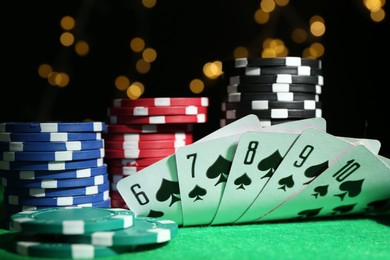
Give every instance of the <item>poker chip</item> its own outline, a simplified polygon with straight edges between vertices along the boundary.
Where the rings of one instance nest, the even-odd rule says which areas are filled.
[[[296,57],[287,57],[265,58],[243,58],[231,59],[222,61],[222,66],[223,70],[228,69],[232,69],[244,67],[251,67],[284,66],[309,66],[313,68],[322,69],[322,64],[321,60],[308,58]]]
[[[15,141],[7,142],[0,142],[0,151],[20,152],[24,152],[29,151],[29,152],[50,151],[72,151],[91,150],[104,148],[104,140],[88,140],[86,141],[64,141],[66,142],[58,141],[54,142],[50,141],[46,142],[45,141],[39,142],[13,142]]]
[[[107,173],[103,174],[90,177],[74,179],[61,179],[55,180],[57,179],[28,180],[10,179],[2,177],[2,184],[4,187],[27,188],[39,188],[46,189],[63,188],[76,187],[91,186],[100,185],[108,182],[108,174]]]
[[[260,127],[267,127],[279,124],[291,122],[295,121],[295,119],[271,119],[273,120],[267,119],[261,119],[260,122]],[[220,126],[222,127],[227,125],[237,120],[235,119],[227,119],[223,118],[221,119],[220,120]]]
[[[199,114],[197,115],[179,115],[157,116],[108,116],[108,120],[110,124],[161,124],[194,123],[205,123],[207,119],[207,114]]]
[[[106,158],[117,158],[115,159],[124,158],[131,158],[135,159],[138,158],[165,157],[175,153],[177,149],[171,148],[173,149],[157,149],[137,150],[114,150],[106,149]]]
[[[247,85],[239,84],[227,85],[227,93],[236,93],[259,92],[268,92],[272,93],[283,92],[298,92],[307,93],[322,94],[322,88],[320,85],[308,84],[293,84],[277,83],[272,84],[245,84]]]
[[[92,133],[68,133],[64,132],[50,133],[20,133],[0,132],[0,141],[3,142],[60,142],[77,141],[98,140],[102,140],[102,135],[100,132]]]
[[[178,226],[176,222],[169,220],[160,220],[155,218],[143,217],[136,217],[132,226],[128,228],[114,231],[102,231],[79,235],[74,235],[64,236],[67,242],[73,242],[89,244],[100,246],[134,246],[154,244],[167,242],[177,235],[178,231]]]
[[[148,107],[114,107],[108,108],[108,116],[116,116],[120,115],[135,116],[163,115],[188,115],[207,114],[207,107],[189,106],[181,106],[159,107]]]
[[[299,93],[293,92],[279,93],[261,92],[257,92],[255,93],[232,93],[227,95],[227,101],[230,102],[253,101],[257,100],[276,101],[299,101],[310,100],[319,101],[319,95],[317,94]]]
[[[82,234],[99,231],[106,231],[127,228],[133,225],[134,215],[132,211],[126,209],[112,208],[80,207],[58,207],[54,208],[42,209],[34,211],[25,211],[17,213],[11,216],[11,221],[10,223],[11,231],[47,234]]]
[[[133,100],[129,99],[114,99],[112,103],[112,107],[127,107],[148,106],[162,107],[173,106],[198,106],[209,107],[209,99],[206,97],[195,98],[185,97],[157,97],[155,98],[141,98]]]
[[[185,140],[192,143],[193,137],[192,133],[178,132],[176,133],[172,133],[140,134],[128,133],[114,134],[110,134],[106,135],[105,140],[109,142],[111,141],[134,142],[153,141],[157,140],[172,141],[181,140]]]
[[[271,109],[267,110],[226,110],[226,119],[235,119],[243,117],[247,115],[252,114],[257,115],[260,120],[264,118],[267,119],[280,119],[301,118],[299,119],[305,118],[322,117],[322,110],[320,109],[311,110],[289,109]]]
[[[324,80],[322,75],[312,76],[293,75],[287,74],[278,74],[274,75],[270,75],[250,76],[231,76],[228,78],[229,84],[248,84],[277,83],[296,84],[294,83],[303,84],[311,84],[320,85],[320,86],[324,85]]]
[[[125,247],[114,247],[96,246],[89,244],[78,244],[66,243],[52,242],[44,243],[32,241],[16,241],[15,246],[15,250],[17,254],[25,256],[38,257],[64,258],[73,259],[93,259],[96,257],[102,257],[115,256],[125,252],[129,249]]]
[[[8,204],[7,201],[4,201],[5,206],[7,210],[8,215],[10,216],[17,213],[24,211],[34,211],[38,210],[43,209],[53,208],[53,206],[43,206],[23,205],[16,205]],[[108,198],[110,199],[89,203],[87,203],[77,204],[69,207],[93,207],[106,208],[110,208],[111,206],[111,198]],[[70,206],[56,206],[62,208],[65,208]]]
[[[10,152],[8,151],[0,152],[0,160],[7,161],[50,161],[54,162],[61,161],[70,161],[79,160],[94,159],[103,158],[105,153],[105,149],[101,148],[101,149],[88,150],[74,151],[65,151],[33,152]]]
[[[111,176],[114,175],[126,175],[124,176],[130,175],[137,172],[138,171],[143,169],[148,166],[143,167],[141,166],[123,166],[119,167],[111,166],[110,167],[108,170]]]
[[[49,197],[72,196],[89,195],[101,193],[105,191],[109,191],[109,182],[106,182],[99,185],[67,188],[50,188],[46,189],[42,188],[19,188],[11,187],[13,188],[4,187],[4,195],[6,196],[13,195],[27,197],[25,196],[32,197]],[[76,204],[82,204],[81,202]]]
[[[13,205],[21,205],[44,206],[71,206],[77,204],[91,203],[101,201],[107,200],[109,197],[109,190],[103,192],[95,194],[87,195],[69,196],[47,197],[35,197],[21,196],[4,194],[4,200],[7,200],[7,203]]]
[[[227,69],[229,68],[224,68],[224,75],[250,76],[269,75],[283,74],[300,75],[308,75],[306,76],[315,75],[322,75],[322,71],[321,69],[308,66],[276,66],[268,67],[262,66],[264,67],[258,66],[260,67],[251,66],[253,67],[241,67],[235,68],[232,70]]]
[[[192,132],[193,128],[191,124],[179,124],[181,123],[167,125],[159,124],[140,124],[132,123],[130,124],[111,124],[107,125],[106,138],[115,133],[157,133],[161,134],[164,133],[187,132]]]
[[[0,170],[0,177],[4,177],[8,179],[32,180],[53,179],[53,180],[66,179],[74,179],[90,177],[101,175],[107,173],[107,164],[103,164],[102,166],[98,167],[89,168],[72,170],[54,171],[23,171],[11,170],[7,171],[3,170]]]
[[[124,150],[135,150],[156,149],[178,148],[189,144],[193,142],[192,141],[182,140],[157,140],[153,141],[137,141],[139,142],[127,141],[122,142],[108,141],[106,143],[106,149],[113,150],[121,149]]]
[[[32,133],[44,133],[51,132],[49,133],[58,132],[103,132],[106,130],[106,126],[104,122],[45,122],[41,123],[35,122],[6,122],[4,123],[0,123],[0,132],[10,132],[17,133],[15,132]]]
[[[110,167],[113,166],[119,166],[117,167],[126,166],[134,166],[145,167],[155,163],[164,158],[166,157],[164,156],[160,157],[153,157],[143,158],[131,159],[127,159],[123,158],[115,159],[106,158],[105,160]]]
[[[18,161],[14,162],[10,161],[6,161],[0,160],[0,170],[45,170],[49,171],[58,170],[66,170],[79,169],[86,168],[99,167],[103,165],[103,158],[97,159],[84,160],[64,161],[55,161],[45,162],[23,161]]]
[[[305,110],[322,109],[322,102],[320,101],[309,100],[297,101],[279,101],[257,100],[252,101],[232,102],[223,102],[222,104],[223,108],[222,109],[223,111],[228,110],[242,109],[245,110],[264,110],[281,108],[290,109],[301,109]]]

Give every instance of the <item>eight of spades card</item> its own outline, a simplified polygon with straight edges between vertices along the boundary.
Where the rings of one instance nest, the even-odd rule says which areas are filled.
[[[299,136],[269,180],[267,184],[240,218],[235,223],[251,222],[261,217],[290,198],[291,196],[300,191],[325,170],[352,149],[354,145],[342,139],[322,131],[311,128],[306,130]]]
[[[239,141],[229,174],[225,189],[216,214],[211,224],[215,225],[220,224],[232,223],[240,217],[254,200],[258,194],[270,178],[291,146],[300,134],[265,132],[247,132],[242,135]]]
[[[277,220],[290,218],[292,219],[313,217],[375,212],[390,202],[390,168],[377,156],[370,151],[363,145],[358,145],[350,152],[344,156],[329,168],[323,172],[307,186],[304,190],[297,194],[288,201],[277,208],[258,219],[257,221]]]

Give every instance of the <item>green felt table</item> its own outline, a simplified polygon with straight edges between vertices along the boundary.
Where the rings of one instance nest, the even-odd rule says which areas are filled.
[[[260,259],[390,259],[390,216],[385,214],[380,216],[317,219],[309,221],[291,221],[238,225],[190,227],[181,227],[177,235],[169,242],[156,247],[149,247],[118,255],[114,257],[100,257],[95,259],[110,259],[114,260],[135,259]],[[0,230],[0,260],[35,259],[54,259],[50,258],[24,257],[12,252],[10,245],[12,238],[12,233],[7,230]]]

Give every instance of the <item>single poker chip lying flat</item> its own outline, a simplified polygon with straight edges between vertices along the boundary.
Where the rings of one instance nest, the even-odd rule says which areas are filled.
[[[279,101],[257,100],[252,101],[232,102],[222,102],[222,111],[229,110],[237,110],[235,109],[244,110],[265,110],[279,108],[293,109],[312,110],[322,108],[322,102],[320,101],[309,100],[297,101]]]
[[[26,197],[26,196],[31,197],[51,197],[76,196],[91,195],[101,193],[105,191],[109,191],[110,186],[108,181],[104,183],[99,185],[79,187],[61,188],[51,188],[47,189],[39,188],[19,188],[11,187],[13,188],[4,187],[4,196],[12,195]],[[77,203],[78,204],[82,204],[85,202]]]
[[[22,211],[33,211],[37,210],[44,209],[52,208],[54,206],[43,206],[23,205],[15,205],[9,204],[5,202],[4,204],[5,204],[7,209],[6,211],[12,215],[18,213]],[[91,203],[84,203],[71,206],[72,207],[91,207],[110,208],[111,206],[111,199],[106,199],[108,200],[104,200]],[[68,206],[56,206],[59,207],[70,207]]]
[[[263,119],[286,119],[303,118],[307,118],[322,117],[322,109],[309,110],[289,109],[271,109],[269,110],[227,110],[225,113],[226,119],[236,119],[252,114],[256,115],[260,120]]]
[[[207,114],[207,107],[193,106],[182,106],[160,107],[150,107],[145,106],[141,107],[112,107],[108,108],[107,116],[121,115],[136,116],[161,115],[188,115]]]
[[[54,180],[67,179],[75,179],[91,177],[107,173],[107,164],[103,164],[102,166],[98,167],[89,168],[72,170],[48,171],[26,171],[0,170],[0,177],[4,177],[9,180],[15,179],[26,180],[37,180],[50,179]]]
[[[50,171],[61,170],[66,170],[79,169],[86,168],[99,167],[103,165],[103,158],[86,160],[64,161],[37,162],[33,161],[19,161],[13,162],[1,160],[0,163],[0,170],[46,170]]]
[[[101,185],[108,182],[108,174],[106,173],[104,174],[98,175],[91,177],[82,178],[74,179],[46,179],[30,180],[26,180],[10,179],[2,177],[2,184],[4,187],[27,188],[36,188],[49,189],[66,188],[75,187],[92,186]]]
[[[156,149],[136,150],[111,150],[107,149],[106,152],[106,158],[110,159],[112,158],[121,159],[119,158],[127,159],[125,158],[132,159],[141,158],[162,157],[168,156],[175,153],[176,149],[174,148],[170,148],[172,149]]]
[[[133,226],[125,229],[113,231],[102,231],[79,235],[62,236],[68,242],[72,242],[89,244],[101,246],[135,246],[153,244],[168,242],[178,234],[178,224],[171,220],[160,220],[156,218],[140,217],[135,217]]]
[[[8,151],[0,152],[0,160],[7,161],[63,161],[67,161],[82,160],[103,158],[105,154],[105,148],[101,148],[99,149],[90,150],[72,151],[64,151],[32,152],[10,152]]]
[[[3,123],[0,123],[0,132],[25,133],[43,133],[66,132],[103,132],[106,130],[106,126],[104,122],[7,122]]]
[[[36,257],[47,257],[51,258],[84,259],[94,259],[100,257],[105,257],[114,256],[125,253],[129,249],[125,247],[116,247],[96,246],[89,244],[79,244],[52,242],[44,243],[32,241],[15,241],[15,250],[17,254],[25,256]]]
[[[241,58],[226,60],[222,61],[222,70],[244,67],[249,67],[278,66],[309,66],[313,68],[322,69],[322,61],[318,59],[304,58],[291,56],[289,57],[264,58],[251,57],[253,58]]]
[[[230,76],[228,79],[230,84],[264,84],[275,83],[296,84],[311,84],[323,86],[324,84],[324,80],[322,75],[312,76],[291,75],[289,74],[278,74],[276,75],[271,75],[249,76]]]
[[[18,133],[0,132],[0,142],[9,142],[13,141],[18,142],[60,142],[75,141],[98,140],[102,140],[102,133],[100,132],[88,133],[90,132],[84,133],[66,133],[62,132],[52,133]]]
[[[8,204],[15,205],[21,205],[44,206],[54,206],[52,207],[61,206],[70,206],[78,204],[92,203],[109,199],[109,191],[107,190],[100,193],[88,195],[72,196],[45,197],[28,197],[12,195],[4,195],[4,200],[6,200]]]
[[[280,74],[303,75],[308,75],[306,76],[315,75],[322,75],[322,70],[318,68],[314,68],[309,66],[280,66],[264,67],[258,66],[260,67],[256,67],[242,67],[231,69],[224,69],[223,74],[224,77],[239,75],[240,76],[247,76],[270,75]]]
[[[140,142],[128,141],[123,142],[107,141],[106,144],[106,149],[110,149],[135,150],[158,149],[177,148],[182,147],[184,146],[192,143],[192,139],[191,141],[183,140],[156,140],[152,141],[138,141]]]
[[[154,98],[141,98],[133,100],[129,99],[114,99],[112,103],[112,107],[127,107],[148,106],[164,107],[175,106],[199,106],[208,107],[209,103],[209,97],[156,97]]]
[[[199,114],[197,115],[179,115],[157,116],[109,116],[108,119],[110,124],[166,124],[189,123],[205,123],[207,120],[207,114]]]
[[[106,137],[107,135],[117,133],[115,134],[122,133],[140,133],[138,134],[145,133],[168,133],[185,132],[189,133],[193,131],[193,127],[192,124],[186,124],[178,123],[176,124],[171,124],[167,125],[159,124],[111,124],[107,125],[107,132]]]
[[[104,148],[104,140],[99,140],[75,141],[57,142],[13,142],[15,141],[7,142],[0,142],[0,151],[21,152],[37,152],[60,151],[72,151],[91,150]]]
[[[299,101],[310,100],[319,101],[319,94],[288,92],[273,93],[265,92],[257,92],[255,93],[236,93],[228,94],[227,97],[227,101],[230,102],[253,101],[257,100],[278,101]]]
[[[108,134],[105,136],[105,140],[109,142],[113,141],[118,142],[118,141],[125,142],[133,142],[154,141],[160,140],[169,141],[184,140],[188,142],[192,142],[193,138],[193,133],[177,132],[175,133],[149,133],[145,134],[125,133],[116,133]]]
[[[298,92],[307,93],[322,94],[322,88],[320,85],[308,84],[294,84],[276,83],[271,84],[238,84],[240,85],[235,84],[227,86],[227,93],[237,93],[242,92],[240,93],[257,92],[269,92],[273,93],[284,92]]]
[[[17,231],[33,233],[50,234],[64,234],[68,235],[73,234],[84,234],[99,231],[109,231],[127,228],[133,225],[134,215],[132,211],[126,209],[112,208],[80,207],[57,207],[53,208],[49,208],[32,211],[25,211],[17,213],[11,216],[10,225],[12,231]]]

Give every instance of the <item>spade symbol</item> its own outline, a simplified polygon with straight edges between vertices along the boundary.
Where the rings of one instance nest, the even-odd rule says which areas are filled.
[[[220,155],[219,155],[215,162],[208,168],[206,172],[206,176],[210,179],[219,178],[215,185],[213,186],[216,186],[221,183],[227,181],[227,177],[229,173],[231,166],[232,162],[224,158]]]
[[[312,194],[315,198],[319,198],[317,197],[319,196],[323,197],[324,196],[328,193],[328,189],[329,185],[324,185],[322,186],[318,186],[314,188],[314,192],[316,193]]]
[[[353,210],[353,209],[356,204],[353,204],[349,205],[340,206],[333,208],[333,212],[332,214],[334,215],[338,213],[343,214],[343,213],[347,213]]]
[[[237,178],[234,182],[234,184],[238,186],[236,189],[241,189],[245,190],[244,184],[245,185],[247,186],[250,185],[252,181],[251,180],[247,174],[245,172],[244,174]]]
[[[360,179],[362,180],[350,181],[346,181],[340,184],[339,189],[346,192],[334,195],[334,196],[339,196],[342,201],[347,194],[348,194],[349,197],[354,197],[358,196],[361,192],[362,186],[364,179]]]
[[[368,208],[367,206],[366,211],[374,211],[384,209],[386,209],[387,205],[390,201],[390,199],[383,199],[385,200],[374,201],[367,204]]]
[[[180,201],[179,183],[175,181],[170,181],[163,178],[160,187],[157,192],[156,194],[156,198],[158,201],[163,202],[171,198],[171,203],[170,201],[169,207],[171,207],[175,202]]]
[[[147,217],[156,218],[162,217],[164,214],[164,213],[160,211],[150,210],[148,215],[147,216]]]
[[[329,167],[328,165],[328,161],[325,161],[325,162],[315,165],[309,167],[305,170],[304,175],[308,178],[313,178],[318,176],[319,175]],[[310,183],[311,179],[309,182],[303,184],[307,184]]]
[[[196,186],[192,189],[193,190],[189,192],[188,196],[191,198],[195,198],[194,201],[194,202],[198,200],[204,200],[200,197],[206,195],[207,193],[206,189],[203,188],[197,185],[194,185]]]
[[[322,209],[323,208],[318,208],[316,209],[310,209],[301,211],[297,214],[302,218],[306,218],[313,217],[319,214],[319,213]]]
[[[282,190],[286,191],[286,187],[289,188],[290,188],[294,186],[294,182],[293,177],[291,174],[290,176],[283,178],[279,180],[278,184],[282,186],[277,189],[284,189]]]
[[[265,175],[261,177],[261,179],[265,178],[269,177],[268,178],[272,177],[273,174],[275,170],[276,170],[283,158],[280,154],[278,150],[277,149],[274,153],[260,161],[258,164],[257,168],[261,171],[268,171]]]

